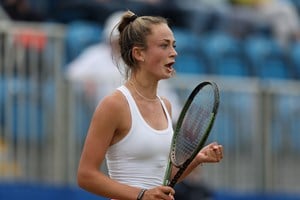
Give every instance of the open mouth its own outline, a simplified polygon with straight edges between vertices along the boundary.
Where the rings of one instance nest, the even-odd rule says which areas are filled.
[[[169,73],[173,74],[174,72],[174,68],[173,67],[175,63],[176,62],[172,62],[165,65],[166,69],[167,67],[168,73]]]
[[[173,69],[173,66],[175,62],[172,62],[165,65],[165,66],[170,69]]]

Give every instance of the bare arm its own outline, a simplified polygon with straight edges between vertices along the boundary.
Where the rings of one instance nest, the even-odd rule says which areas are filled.
[[[97,107],[92,118],[86,139],[83,149],[80,161],[78,171],[78,182],[79,186],[88,191],[99,195],[104,196],[111,198],[124,199],[136,199],[140,189],[121,184],[111,179],[99,170],[99,168],[104,160],[105,154],[113,139],[118,129],[122,119],[122,114],[123,110],[119,95],[114,94],[114,95],[106,97]]]
[[[212,142],[214,143],[209,144],[203,148],[201,150],[187,168],[179,179],[179,182],[183,180],[186,177],[197,167],[201,164],[206,163],[213,163],[220,162],[223,157],[223,147],[217,143],[216,142]],[[172,176],[174,177],[176,173],[179,170],[175,167],[173,167]]]
[[[111,96],[106,97],[98,106],[92,118],[84,146],[79,164],[77,178],[79,186],[84,189],[92,193],[112,199],[132,200],[136,200],[141,188],[133,187],[118,182],[112,179],[99,170],[101,165],[104,160],[106,152],[110,145],[120,140],[120,132],[124,131],[124,120],[128,119],[128,111],[126,111],[127,105],[120,93],[116,93]],[[167,195],[176,193],[172,188],[165,186],[159,186],[148,190],[144,193],[143,200],[152,199],[160,199],[171,200],[172,196]]]

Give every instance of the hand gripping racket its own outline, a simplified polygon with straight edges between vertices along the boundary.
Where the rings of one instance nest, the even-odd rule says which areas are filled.
[[[183,107],[176,125],[172,141],[169,158],[168,164],[165,175],[163,184],[172,187],[174,187],[177,182],[182,174],[198,153],[204,146],[214,122],[217,113],[219,102],[219,91],[216,83],[209,81],[205,81],[196,86],[194,90],[191,93]],[[171,181],[172,166],[179,168],[173,179]]]

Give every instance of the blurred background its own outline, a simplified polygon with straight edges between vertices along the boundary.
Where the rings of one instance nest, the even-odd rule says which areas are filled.
[[[76,183],[76,172],[81,150],[93,111],[98,101],[113,87],[121,83],[107,58],[102,51],[107,42],[107,21],[113,13],[129,9],[139,15],[159,15],[168,18],[176,39],[178,55],[175,66],[177,73],[175,78],[165,81],[166,88],[162,94],[172,94],[171,100],[178,113],[189,93],[199,81],[213,80],[220,86],[220,108],[210,137],[210,141],[217,141],[224,146],[224,158],[220,164],[206,164],[193,174],[185,181],[177,186],[176,200],[224,199],[300,199],[300,98],[300,1],[296,0],[109,0],[1,0],[0,13],[0,199],[9,200],[21,199],[103,199],[79,189]]]

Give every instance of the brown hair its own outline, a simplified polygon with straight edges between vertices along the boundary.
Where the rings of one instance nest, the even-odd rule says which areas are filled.
[[[125,68],[126,78],[130,77],[129,76],[130,72],[136,70],[137,66],[137,62],[132,55],[132,51],[133,47],[137,46],[147,50],[147,46],[146,37],[152,33],[151,28],[152,25],[161,24],[163,23],[168,24],[167,20],[165,18],[157,16],[143,16],[139,17],[130,11],[126,11],[123,15],[120,22],[117,27],[120,34],[119,43],[120,51],[120,55],[123,60],[127,66],[126,70]]]

